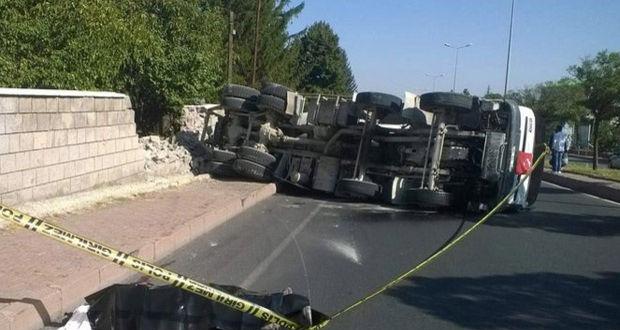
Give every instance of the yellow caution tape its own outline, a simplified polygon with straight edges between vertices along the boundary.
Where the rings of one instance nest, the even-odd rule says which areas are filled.
[[[330,321],[339,317],[351,311],[392,287],[429,264],[449,250],[488,220],[504,206],[515,192],[520,188],[535,169],[540,166],[549,151],[547,146],[545,151],[537,160],[516,186],[490,211],[466,231],[444,247],[416,266],[398,276],[386,284],[347,307],[342,309],[320,324],[309,327],[303,327],[289,319],[264,307],[234,296],[166,269],[154,265],[143,260],[90,239],[80,236],[60,227],[20,212],[0,204],[0,218],[92,254],[153,278],[161,280],[174,286],[230,307],[244,313],[250,314],[269,323],[275,324],[287,329],[303,329],[316,330],[326,327]]]
[[[403,280],[431,263],[440,256],[449,250],[475,230],[481,225],[485,223],[505,205],[513,194],[518,190],[531,175],[534,170],[543,163],[546,155],[549,154],[549,149],[545,144],[545,152],[539,156],[535,163],[521,179],[519,183],[490,211],[479,220],[475,224],[444,247],[414,267],[398,276],[386,284],[382,286],[373,292],[358,300],[347,307],[342,309],[333,315],[328,319],[317,325],[310,327],[309,330],[317,330],[326,327],[330,321],[339,317],[351,311],[390,288],[397,284]]]
[[[260,319],[287,329],[299,329],[301,325],[279,314],[264,307],[219,290],[174,272],[154,265],[146,261],[74,233],[40,219],[25,214],[0,204],[0,218],[51,238],[94,255],[113,262],[124,267],[170,284],[181,289],[191,292],[244,313],[250,314]]]

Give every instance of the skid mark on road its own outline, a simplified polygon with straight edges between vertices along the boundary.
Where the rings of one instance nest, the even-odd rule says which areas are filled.
[[[241,284],[241,287],[247,288],[256,282],[256,281],[269,267],[280,255],[291,242],[296,239],[296,237],[319,212],[323,206],[323,204],[318,204],[286,238],[272,251],[270,255],[260,262]]]

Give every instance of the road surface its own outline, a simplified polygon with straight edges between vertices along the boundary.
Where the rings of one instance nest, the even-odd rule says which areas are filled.
[[[556,186],[544,184],[535,210],[518,214],[500,214],[447,254],[409,279],[350,313],[332,322],[330,329],[620,329],[620,205],[587,196]],[[238,285],[254,290],[275,292],[290,286],[296,292],[310,297],[314,308],[328,314],[334,313],[430,255],[458,232],[472,225],[474,219],[456,215],[395,209],[369,204],[353,204],[301,196],[277,195],[197,240],[168,259],[166,266],[202,281]]]

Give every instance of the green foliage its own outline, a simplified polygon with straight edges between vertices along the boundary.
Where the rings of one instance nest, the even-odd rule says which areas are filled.
[[[614,118],[620,116],[620,53],[616,52],[609,52],[605,50],[598,53],[595,58],[586,58],[578,65],[570,66],[569,71],[581,84],[585,98],[581,103],[589,110],[594,118],[593,131],[593,142],[594,148],[593,163],[593,167],[596,171],[598,164],[599,146],[601,134],[601,125]]]
[[[228,16],[229,9],[235,12],[234,65],[234,82],[252,86],[257,14],[257,0],[22,0],[18,1],[0,0],[0,86],[12,87],[96,90],[111,90],[129,94],[137,114],[138,126],[142,133],[152,133],[160,130],[165,117],[178,118],[182,104],[218,100],[218,91],[223,83],[227,64]],[[326,23],[319,23],[297,36],[289,36],[287,29],[292,19],[303,10],[304,2],[292,5],[290,0],[261,0],[260,18],[258,24],[257,70],[255,87],[264,79],[311,91],[349,93],[355,90],[355,82],[344,51],[338,45],[338,38]],[[326,64],[321,73],[316,74],[322,63]]]
[[[215,100],[218,88],[222,81],[222,33],[225,22],[202,1],[197,0],[177,1],[173,0],[141,1],[87,0],[20,1],[0,1],[0,86],[16,87],[101,90],[111,90],[129,93],[137,112],[140,128],[146,131],[153,131],[163,115],[177,116],[181,104],[200,99]]]
[[[0,84],[4,86],[17,87],[86,89],[118,89],[121,85],[116,78],[130,47],[131,31],[123,21],[124,13],[110,1],[103,0],[93,1],[80,1],[59,0],[55,1],[0,1],[0,36],[0,59]]]
[[[141,0],[126,3],[127,13],[139,13],[134,22],[147,27],[148,34],[140,41],[149,41],[138,47],[134,48],[123,67],[122,73],[125,83],[125,90],[135,97],[134,105],[142,109],[148,109],[137,116],[145,128],[153,130],[163,115],[170,115],[174,118],[178,118],[183,104],[217,100],[218,90],[222,83],[224,50],[221,30],[224,30],[225,22],[219,13],[208,9],[201,1]]]
[[[620,53],[616,52],[600,51],[595,58],[587,58],[583,60],[581,64],[569,67],[569,71],[575,78],[581,82],[586,96],[583,105],[590,109],[595,118],[599,120],[607,120],[620,115]]]
[[[605,150],[610,151],[615,150],[620,147],[620,122],[602,121],[600,127],[599,145],[601,150]]]
[[[488,91],[484,96],[484,98],[489,99],[503,99],[503,95],[498,93]]]
[[[539,86],[540,90],[540,97],[537,106],[539,113],[549,121],[563,121],[578,122],[582,117],[586,115],[587,111],[581,104],[584,98],[583,90],[581,84],[572,79],[565,78],[555,82],[547,82]]]
[[[233,45],[234,62],[233,69],[233,82],[250,86],[257,87],[262,80],[269,80],[291,85],[293,75],[290,66],[294,60],[294,55],[288,51],[289,39],[287,28],[290,23],[303,9],[304,3],[291,6],[291,0],[261,0],[260,20],[258,26],[258,39],[256,81],[253,85],[254,50],[256,38],[257,0],[210,0],[209,4],[219,7],[222,17],[228,17],[228,9],[232,10],[235,14],[234,26],[236,32]]]
[[[294,42],[292,48],[298,52],[298,56],[295,68],[296,75],[298,78],[298,87],[301,91],[311,93],[348,94],[352,94],[357,88],[345,51],[339,45],[339,38],[326,22],[317,22],[311,26],[300,36]]]
[[[579,82],[572,79],[565,78],[555,82],[551,81],[539,84],[532,88],[526,88],[520,91],[520,101],[525,105],[529,106],[539,115],[545,118],[546,122],[550,123],[569,122],[577,122],[588,112],[581,104],[584,98],[583,90]]]

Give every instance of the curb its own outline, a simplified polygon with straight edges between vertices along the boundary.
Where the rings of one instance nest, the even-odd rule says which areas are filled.
[[[135,275],[134,272],[112,263],[107,263],[98,268],[82,270],[61,286],[56,286],[36,291],[33,296],[41,299],[23,299],[23,301],[14,301],[0,310],[0,330],[18,330],[27,329],[37,330],[42,328],[80,304],[85,296],[116,283],[126,281]],[[179,225],[170,233],[165,236],[156,238],[134,251],[126,251],[147,260],[157,262],[187,244],[276,193],[276,184],[267,184],[241,197],[231,198],[222,202],[218,209],[209,209],[204,213]]]
[[[559,175],[554,175],[545,171],[542,176],[542,180],[555,184],[569,188],[576,191],[589,194],[598,197],[620,203],[620,190],[595,182],[586,182]]]

